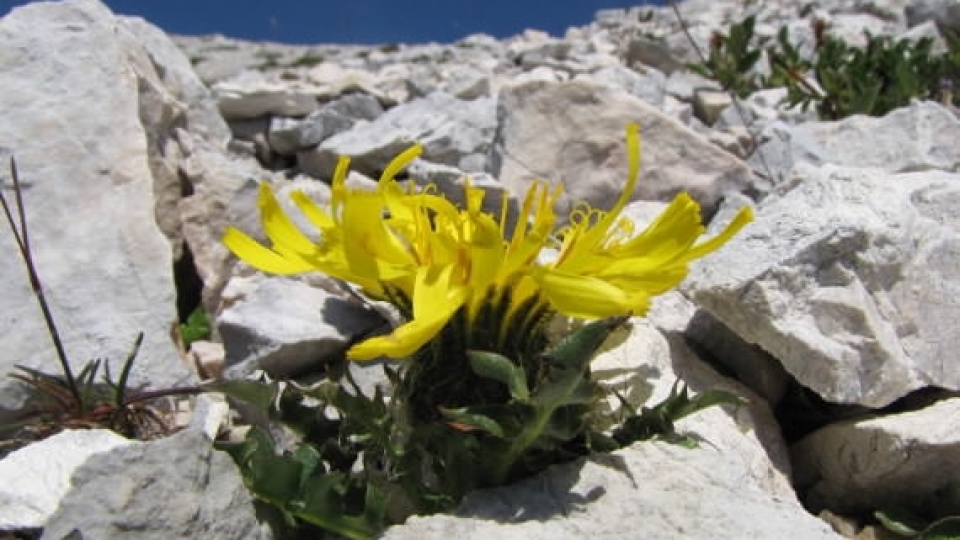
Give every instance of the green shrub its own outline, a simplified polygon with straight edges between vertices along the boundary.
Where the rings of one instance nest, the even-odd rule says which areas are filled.
[[[730,91],[739,97],[744,98],[758,89],[758,77],[751,72],[762,54],[761,49],[751,47],[754,31],[755,17],[751,16],[731,26],[729,34],[714,33],[711,39],[709,55],[704,63],[688,64],[688,68],[701,75],[717,81],[724,90]]]
[[[796,50],[789,42],[784,28],[777,39],[781,48],[768,51],[773,73],[767,82],[767,86],[785,86],[788,90],[788,102],[806,109],[813,104],[821,119],[834,120],[857,114],[881,116],[897,108],[907,105],[913,99],[930,99],[937,97],[943,61],[932,54],[933,39],[925,38],[915,41],[893,39],[887,36],[873,36],[867,33],[867,45],[862,48],[854,47],[837,38],[827,37],[818,43],[815,60],[811,63],[801,60]],[[812,73],[816,87],[805,78],[808,72]]]
[[[751,72],[763,53],[750,45],[753,36],[754,16],[732,25],[728,35],[717,33],[712,41],[709,57],[702,63],[690,65],[691,70],[716,80],[724,88],[742,98],[759,89],[785,87],[788,91],[787,100],[790,105],[799,105],[805,110],[813,106],[821,119],[834,120],[857,114],[880,116],[905,105],[914,99],[938,99],[944,87],[951,87],[960,75],[960,37],[950,34],[946,35],[947,53],[940,55],[933,54],[934,41],[927,37],[916,41],[866,34],[867,44],[861,48],[852,46],[840,39],[827,35],[825,22],[818,20],[812,22],[816,43],[813,60],[804,59],[796,46],[790,41],[787,28],[780,28],[775,45],[764,50],[771,69],[770,76],[759,78]]]

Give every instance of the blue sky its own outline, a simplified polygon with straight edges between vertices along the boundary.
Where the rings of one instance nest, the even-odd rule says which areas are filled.
[[[527,28],[537,28],[559,37],[569,26],[579,26],[590,23],[596,10],[658,4],[657,0],[336,0],[104,0],[115,13],[141,16],[169,33],[194,35],[218,33],[237,38],[295,43],[418,43],[431,41],[452,42],[472,33],[482,32],[501,38],[516,34]],[[24,1],[0,0],[3,15]]]

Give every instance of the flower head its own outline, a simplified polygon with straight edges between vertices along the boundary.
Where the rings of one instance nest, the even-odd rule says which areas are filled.
[[[674,287],[686,276],[689,263],[719,248],[753,218],[750,208],[742,209],[725,229],[713,238],[696,243],[705,232],[698,203],[681,193],[653,223],[637,235],[631,221],[621,215],[638,181],[640,141],[634,124],[627,129],[629,164],[627,184],[617,203],[606,213],[583,206],[575,208],[568,225],[556,231],[554,205],[562,192],[538,181],[528,189],[514,227],[508,227],[506,199],[498,216],[481,211],[485,192],[465,182],[465,204],[461,209],[429,188],[420,191],[400,185],[393,177],[422,151],[416,144],[393,160],[385,170],[375,191],[349,190],[345,185],[349,159],[340,159],[332,183],[332,199],[328,209],[320,208],[301,193],[292,194],[292,200],[319,231],[320,241],[311,240],[284,214],[267,183],[261,186],[259,203],[264,229],[271,244],[267,248],[233,227],[228,229],[222,241],[241,259],[263,271],[280,274],[319,271],[357,285],[373,297],[392,301],[404,310],[409,320],[386,335],[371,338],[350,348],[348,357],[361,360],[385,356],[399,358],[413,355],[462,313],[470,336],[473,330],[502,346],[511,333],[521,332],[546,314],[555,312],[586,319],[647,312],[650,298]],[[549,262],[539,262],[542,250],[556,248],[558,257]],[[499,305],[496,317],[489,317],[491,303]]]

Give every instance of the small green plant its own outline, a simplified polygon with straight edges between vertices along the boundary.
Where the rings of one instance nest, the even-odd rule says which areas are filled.
[[[754,16],[732,25],[728,35],[715,33],[711,42],[709,55],[703,62],[687,66],[693,71],[716,80],[725,89],[742,98],[762,87],[769,88],[786,87],[787,101],[791,106],[799,105],[804,111],[813,106],[821,119],[834,120],[857,114],[879,116],[906,105],[913,99],[936,99],[960,77],[960,38],[949,33],[945,36],[948,47],[947,53],[937,56],[933,54],[933,39],[895,40],[890,37],[866,34],[867,44],[861,48],[851,46],[840,39],[827,35],[826,23],[818,19],[812,22],[815,40],[815,51],[812,59],[804,58],[795,44],[791,43],[786,26],[779,31],[775,45],[764,50],[772,72],[766,78],[759,78],[751,72],[763,53],[750,45],[753,38]]]
[[[754,34],[755,16],[750,16],[740,22],[732,25],[728,34],[715,32],[710,41],[709,55],[703,63],[687,64],[688,68],[703,76],[717,81],[723,89],[733,93],[740,98],[744,98],[759,89],[759,77],[751,72],[762,55],[762,50],[751,45]]]
[[[16,414],[12,423],[0,426],[0,433],[10,437],[19,444],[43,438],[63,429],[100,427],[110,429],[124,436],[146,439],[162,435],[168,431],[166,423],[155,408],[148,405],[150,401],[164,396],[198,393],[198,388],[178,388],[150,392],[129,387],[128,381],[131,370],[143,339],[143,333],[138,334],[131,351],[124,362],[117,380],[112,379],[108,362],[97,359],[87,362],[78,374],[74,373],[44,294],[44,290],[32,256],[20,182],[15,161],[11,158],[10,169],[16,206],[17,218],[2,191],[0,191],[0,202],[27,272],[29,281],[45,322],[61,367],[61,375],[52,375],[21,365],[15,366],[19,372],[9,375],[31,389],[29,402]],[[103,369],[102,379],[98,381],[101,365]],[[5,450],[13,449],[8,445],[4,445]]]
[[[949,516],[931,521],[902,510],[891,510],[873,512],[874,516],[885,529],[899,536],[913,540],[960,540],[960,516]]]
[[[412,513],[431,513],[452,509],[466,493],[479,488],[501,485],[535,474],[549,466],[596,452],[612,451],[640,441],[656,438],[693,447],[697,441],[676,433],[674,422],[705,408],[720,404],[741,404],[737,397],[714,390],[692,398],[677,382],[668,397],[654,406],[637,411],[624,402],[625,417],[610,434],[592,429],[592,406],[600,394],[588,374],[592,352],[624,319],[612,319],[589,324],[548,353],[552,372],[531,388],[521,369],[508,359],[486,351],[468,352],[478,382],[501,388],[511,396],[502,402],[440,410],[433,421],[423,422],[410,417],[406,400],[388,399],[379,390],[367,396],[348,375],[343,381],[326,380],[309,388],[278,382],[226,381],[211,383],[207,388],[253,404],[299,435],[302,440],[296,448],[280,454],[266,431],[253,427],[243,442],[218,444],[237,461],[250,492],[280,511],[289,534],[303,533],[305,525],[354,539],[372,538],[388,525],[402,522]],[[404,384],[402,373],[387,368],[395,389]]]
[[[325,61],[324,55],[307,52],[305,53],[288,64],[288,67],[312,67]]]
[[[833,120],[856,114],[879,116],[908,104],[911,99],[936,97],[943,62],[932,55],[933,40],[925,38],[915,41],[893,39],[887,36],[874,36],[867,34],[867,45],[863,48],[852,47],[840,39],[828,36],[819,38],[814,62],[810,63],[800,60],[797,50],[790,44],[784,28],[779,35],[780,50],[769,51],[773,74],[766,84],[773,86],[782,85],[788,88],[788,103],[805,108],[814,105],[821,118]],[[817,85],[810,84],[805,77],[811,70]],[[822,30],[816,34],[822,37]]]
[[[283,54],[279,52],[266,50],[262,50],[254,54],[264,60],[256,66],[256,69],[262,70],[273,69],[283,67],[280,60],[283,56]]]
[[[211,326],[207,312],[199,305],[188,317],[186,321],[180,324],[181,337],[185,348],[189,349],[190,344],[196,341],[208,339],[211,333]]]
[[[284,213],[268,184],[261,185],[260,206],[269,247],[233,228],[228,229],[222,241],[245,262],[264,271],[287,274],[319,270],[362,287],[364,295],[393,303],[405,322],[388,334],[367,338],[348,349],[347,358],[358,361],[387,357],[399,361],[385,369],[387,391],[379,387],[364,391],[348,374],[306,388],[289,383],[223,382],[208,387],[257,406],[301,436],[299,445],[280,454],[262,431],[251,431],[243,443],[222,446],[235,458],[252,493],[275,507],[295,531],[309,524],[348,538],[369,538],[387,524],[401,522],[411,514],[449,510],[472,490],[515,482],[557,464],[598,451],[607,451],[658,436],[678,441],[673,422],[704,407],[740,400],[722,392],[705,392],[693,398],[677,384],[664,402],[638,412],[625,404],[623,417],[608,431],[596,405],[604,397],[590,370],[591,362],[601,345],[634,314],[646,313],[651,296],[673,288],[686,275],[688,263],[717,249],[753,218],[745,207],[721,233],[704,241],[698,205],[686,194],[680,194],[648,229],[635,235],[632,222],[620,216],[636,184],[639,170],[639,128],[632,124],[627,130],[629,173],[624,192],[608,213],[578,204],[565,227],[555,231],[554,207],[560,192],[537,183],[527,192],[517,224],[509,226],[507,200],[496,216],[483,210],[484,190],[465,184],[464,207],[457,207],[431,187],[420,192],[401,185],[394,177],[423,150],[418,144],[388,164],[374,192],[357,191],[346,186],[348,159],[341,159],[335,172],[329,209],[319,207],[300,192],[291,196],[296,205],[320,231],[318,243],[302,232]],[[565,336],[554,339],[547,330],[551,320],[562,316],[592,320]],[[542,263],[538,254],[548,246],[558,250],[553,262]]]

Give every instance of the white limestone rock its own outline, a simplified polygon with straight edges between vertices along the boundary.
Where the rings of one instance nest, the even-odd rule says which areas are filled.
[[[748,343],[724,326],[705,310],[698,310],[683,330],[685,336],[698,346],[696,350],[708,352],[712,359],[724,368],[740,382],[762,397],[772,407],[776,407],[785,396],[792,379],[776,358],[754,344]]]
[[[720,90],[719,85],[715,82],[700,75],[689,71],[676,71],[668,76],[665,85],[665,93],[681,101],[693,103],[695,97],[695,93],[700,90]]]
[[[722,111],[730,106],[732,102],[730,95],[725,91],[707,88],[694,90],[693,101],[694,112],[701,121],[707,125],[711,126],[715,124]]]
[[[791,448],[794,459],[798,489],[806,492],[812,508],[829,508],[836,512],[855,513],[878,509],[905,508],[920,512],[934,508],[955,510],[960,504],[960,399],[952,398],[913,411],[834,423],[807,436]]]
[[[758,123],[760,147],[750,161],[755,170],[772,175],[776,184],[782,182],[796,165],[802,162],[818,165],[831,164],[843,166],[876,168],[895,173],[937,169],[951,171],[960,170],[960,151],[953,142],[960,136],[960,121],[954,113],[935,102],[925,101],[895,110],[882,117],[854,116],[836,121],[809,121],[795,126],[778,121]],[[722,114],[727,122],[736,122],[734,112],[729,109]],[[781,113],[780,118],[792,124],[796,121],[785,117]],[[751,107],[747,109],[756,112],[759,108]]]
[[[385,112],[378,100],[367,94],[354,93],[347,95],[325,104],[303,119],[295,119],[280,117],[271,118],[267,140],[274,151],[286,155],[295,155],[300,151],[317,145],[332,136],[350,129],[359,122],[373,120]]]
[[[661,42],[644,37],[638,37],[629,41],[625,58],[627,66],[636,66],[640,65],[647,66],[657,69],[668,75],[676,71],[683,69],[683,64],[675,58],[669,48]]]
[[[217,313],[220,302],[220,293],[229,277],[235,258],[220,241],[227,227],[233,226],[252,231],[259,230],[259,213],[256,202],[258,182],[281,175],[264,171],[253,159],[228,154],[188,133],[179,131],[177,140],[183,156],[178,171],[180,179],[189,189],[178,199],[176,208],[181,224],[181,233],[191,252],[193,266],[203,285],[201,301],[208,313]]]
[[[750,343],[755,343],[775,356],[798,381],[829,401],[881,407],[927,384],[960,390],[960,373],[947,356],[960,345],[960,333],[953,323],[960,317],[960,272],[958,226],[960,191],[957,175],[938,171],[894,175],[877,170],[800,166],[786,185],[759,205],[754,222],[721,250],[696,266],[684,287],[693,300]]]
[[[840,13],[832,16],[827,20],[829,35],[840,39],[853,47],[864,47],[867,43],[866,32],[873,36],[890,35],[906,29],[893,22],[883,20],[869,13]]]
[[[396,101],[380,89],[381,76],[368,70],[351,67],[334,62],[323,62],[306,70],[303,76],[303,81],[311,86],[316,94],[318,100],[326,102],[351,93],[367,94],[376,98],[382,106],[389,107],[396,105]]]
[[[191,360],[200,374],[204,375],[206,379],[217,379],[221,378],[225,368],[225,358],[226,354],[222,343],[213,342],[204,340],[191,342],[189,350],[189,356]]]
[[[960,168],[960,149],[954,142],[960,138],[960,119],[938,103],[926,101],[895,110],[882,117],[854,116],[836,122],[811,122],[795,127],[796,141],[794,153],[797,159],[817,164],[826,163],[852,167],[870,167],[892,172],[908,172],[935,169],[954,171]]]
[[[620,195],[626,181],[627,157],[624,133],[627,122],[637,122],[641,127],[642,153],[641,177],[633,199],[666,200],[682,190],[688,191],[710,211],[727,191],[747,190],[752,177],[743,163],[648,104],[624,92],[580,81],[564,83],[534,82],[506,88],[500,94],[498,105],[498,128],[493,150],[492,173],[514,194],[522,195],[534,180],[564,185],[564,194],[558,205],[558,215],[566,218],[573,201],[585,200],[597,208],[609,208]]]
[[[328,292],[300,281],[276,277],[253,280],[234,278],[222,295],[228,306],[217,318],[216,325],[225,347],[229,377],[241,377],[260,368],[273,377],[292,377],[311,371],[322,372],[325,364],[343,353],[353,339],[382,325],[383,321],[374,313]]]
[[[132,370],[132,385],[173,386],[191,377],[179,358],[170,333],[176,318],[171,246],[154,219],[159,207],[154,193],[161,188],[155,176],[159,149],[148,143],[165,138],[175,118],[164,117],[183,105],[165,88],[159,70],[128,25],[95,0],[72,0],[59,3],[35,3],[16,8],[0,21],[0,50],[18,52],[0,55],[0,116],[0,147],[5,169],[10,156],[16,156],[34,257],[65,347],[76,369],[93,358],[108,359],[115,371],[128,353],[139,331],[146,336]],[[61,372],[10,232],[0,224],[0,281],[5,285],[0,300],[0,336],[0,373],[11,372],[15,363],[57,374]],[[18,407],[23,397],[20,387],[4,376],[0,380],[0,407]],[[12,184],[4,173],[2,187],[9,201],[13,198]]]
[[[960,31],[960,4],[955,0],[913,0],[905,9],[908,26],[912,27],[927,21],[935,21],[941,29],[954,32]]]
[[[731,127],[748,125],[753,132],[759,132],[768,125],[778,120],[791,125],[805,122],[816,121],[816,112],[811,107],[805,111],[799,106],[790,107],[787,101],[788,92],[786,88],[772,88],[760,90],[739,101],[739,106],[732,104],[721,112],[713,128],[724,129]]]
[[[318,108],[318,91],[305,84],[292,84],[271,79],[256,71],[244,71],[229,80],[217,82],[212,88],[217,98],[220,112],[226,120],[235,120],[255,118],[267,115],[275,115],[295,117],[308,115]]]
[[[299,153],[299,166],[306,173],[323,179],[332,175],[338,156],[350,156],[352,169],[376,178],[388,162],[417,141],[424,146],[423,158],[433,162],[457,167],[467,172],[481,172],[487,170],[487,157],[496,123],[494,101],[488,97],[464,102],[440,91],[393,108],[373,121],[327,139],[315,149]]]
[[[583,538],[672,540],[678,538],[693,540],[741,540],[745,538],[787,538],[809,540],[842,540],[827,524],[810,515],[792,498],[772,496],[745,473],[735,456],[707,445],[691,450],[659,442],[652,442],[551,469],[542,475],[509,487],[477,493],[468,497],[456,514],[409,518],[406,524],[388,529],[381,538],[385,540],[418,540],[430,538],[489,539],[517,540],[535,538]]]
[[[630,94],[658,107],[663,106],[665,95],[664,90],[666,82],[666,76],[655,68],[642,69],[642,73],[622,66],[604,67],[589,74],[579,74],[573,80],[585,80],[623,90]]]
[[[741,384],[721,376],[704,362],[687,344],[680,333],[669,328],[681,318],[688,318],[691,311],[681,306],[682,317],[676,317],[673,313],[682,301],[676,293],[661,298],[646,320],[634,318],[629,327],[611,336],[604,348],[590,364],[594,377],[607,394],[605,402],[612,415],[619,414],[620,400],[612,394],[614,390],[637,410],[658,403],[667,397],[678,378],[695,394],[709,390],[723,390],[743,398],[747,404],[740,407],[709,408],[678,422],[678,431],[688,434],[723,453],[735,455],[742,468],[742,473],[773,496],[794,500],[794,494],[790,482],[790,465],[788,451],[771,411],[765,402]]]
[[[101,540],[191,538],[210,540],[269,540],[274,536],[268,527],[258,522],[252,497],[245,488],[238,468],[226,453],[214,450],[212,441],[200,431],[186,430],[167,438],[147,443],[135,443],[93,456],[72,477],[74,488],[67,493],[47,523],[41,539],[60,540],[73,534]]]
[[[111,431],[105,430],[66,430],[41,441],[29,445],[11,453],[0,461],[0,530],[36,529],[44,527],[47,521],[57,508],[61,500],[73,486],[71,479],[73,473],[93,455],[135,443]]]
[[[219,113],[216,100],[212,92],[197,75],[187,58],[170,37],[159,28],[140,18],[134,17],[118,17],[117,19],[124,28],[136,37],[137,41],[156,68],[156,75],[165,90],[178,100],[180,106],[172,118],[182,121],[177,127],[186,129],[212,143],[222,145],[228,141],[230,135],[225,121]]]
[[[486,70],[470,65],[452,65],[442,73],[440,90],[462,100],[471,100],[490,96],[492,86],[490,74]]]

